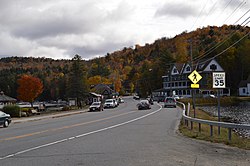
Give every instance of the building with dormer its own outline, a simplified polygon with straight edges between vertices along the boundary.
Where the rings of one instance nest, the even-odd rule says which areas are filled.
[[[172,64],[168,70],[166,71],[166,75],[162,76],[163,82],[163,88],[158,90],[154,91],[153,95],[159,97],[157,98],[161,98],[167,96],[172,96],[176,95],[186,97],[191,97],[192,95],[191,82],[188,77],[192,72],[195,69],[202,77],[202,78],[199,82],[200,87],[199,89],[195,89],[196,94],[199,94],[205,97],[211,95],[209,94],[214,94],[215,89],[212,89],[212,72],[223,72],[224,70],[215,59],[202,63],[200,63],[193,67],[194,69],[192,70],[191,64],[187,63],[178,63]],[[223,95],[229,96],[230,94],[230,90],[231,89],[227,88],[223,90]]]

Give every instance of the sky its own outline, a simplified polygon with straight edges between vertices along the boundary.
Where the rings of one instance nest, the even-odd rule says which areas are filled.
[[[250,13],[246,13],[250,8],[250,0],[0,0],[0,58],[13,56],[24,57],[43,57],[57,59],[71,59],[76,54],[80,55],[83,59],[88,60],[97,57],[102,57],[117,50],[121,50],[125,47],[133,47],[137,44],[144,46],[146,43],[151,44],[156,40],[164,37],[171,38],[185,31],[189,32],[207,26],[221,26],[224,24],[240,24],[249,17]]]

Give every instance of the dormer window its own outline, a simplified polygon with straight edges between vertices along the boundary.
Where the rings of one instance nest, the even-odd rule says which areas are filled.
[[[190,66],[187,66],[186,70],[187,72],[191,71],[191,70]]]
[[[173,73],[177,73],[177,69],[175,67]]]

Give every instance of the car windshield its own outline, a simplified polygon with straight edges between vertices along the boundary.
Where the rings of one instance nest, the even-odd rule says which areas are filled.
[[[91,105],[100,105],[100,103],[98,102],[96,102]]]
[[[114,101],[112,100],[107,100],[104,102],[108,103],[112,103]]]
[[[4,112],[0,111],[0,116],[4,116],[6,114]]]
[[[166,100],[164,101],[169,102],[174,102],[176,101],[172,98],[166,98]]]

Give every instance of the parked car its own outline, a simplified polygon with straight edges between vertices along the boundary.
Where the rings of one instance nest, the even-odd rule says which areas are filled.
[[[104,104],[104,108],[115,108],[116,106],[115,100],[113,99],[106,99]]]
[[[10,115],[5,113],[1,111],[0,112],[0,125],[3,125],[3,127],[8,127],[11,122],[11,116]]]
[[[124,103],[124,99],[120,98],[119,99],[119,103]]]
[[[142,100],[137,104],[138,110],[147,109],[151,109],[151,106],[148,100]]]
[[[90,111],[103,111],[103,104],[100,102],[94,102],[90,105],[89,110]]]
[[[136,95],[135,96],[134,94],[133,99],[138,100],[140,99],[140,97]]]
[[[175,107],[176,109],[176,99],[173,97],[166,97],[164,101],[164,108],[169,107]]]
[[[151,105],[154,105],[153,99],[151,98],[147,98],[147,99]]]

